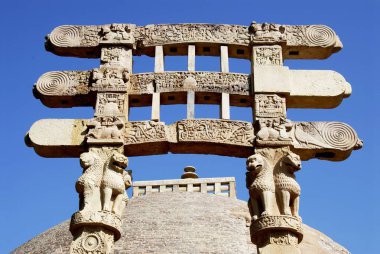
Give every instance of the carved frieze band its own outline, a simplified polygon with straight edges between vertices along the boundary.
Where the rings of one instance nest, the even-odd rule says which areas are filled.
[[[162,122],[149,121],[133,122],[128,122],[126,126],[126,145],[175,140],[179,143],[184,142],[207,142],[226,144],[230,144],[242,146],[252,146],[254,141],[253,128],[252,124],[247,122],[226,120],[220,120],[200,119],[198,120],[183,120],[175,123],[176,137],[170,137],[171,133],[169,130],[171,126],[167,126]]]
[[[211,43],[237,45],[247,46],[252,43],[257,44],[281,44],[291,47],[334,47],[338,49],[342,47],[338,37],[332,29],[323,25],[308,25],[300,26],[282,25],[265,23],[259,24],[253,21],[250,26],[211,24],[166,24],[158,25],[136,26],[132,24],[112,24],[97,26],[70,26],[66,25],[55,28],[47,38],[49,44],[54,47],[61,48],[94,48],[102,44],[119,44],[136,46],[141,49],[159,45],[166,45],[184,43]]]
[[[168,137],[165,130],[166,130],[165,124],[163,122],[147,121],[141,121],[137,122],[127,122],[126,126],[126,130],[125,139],[126,144],[139,144],[153,142],[157,142],[168,141]]]
[[[174,146],[183,144],[187,146],[187,152],[196,152],[198,148],[190,143],[230,145],[225,150],[225,155],[232,156],[231,152],[244,147],[251,149],[255,146],[289,146],[296,150],[303,160],[317,157],[329,160],[345,160],[353,149],[359,149],[362,144],[355,131],[346,124],[338,122],[297,122],[285,121],[285,128],[275,128],[271,131],[265,130],[273,135],[265,136],[258,131],[255,138],[252,123],[239,121],[211,119],[195,119],[183,120],[171,125],[166,125],[162,122],[144,121],[123,123],[119,117],[113,117],[99,116],[92,120],[51,119],[38,121],[32,127],[28,134],[29,145],[34,147],[39,154],[46,157],[67,157],[77,156],[72,152],[68,153],[67,146],[79,152],[84,144],[84,139],[95,144],[108,143],[106,144],[142,145],[146,144],[146,148],[151,148],[150,143],[160,144],[164,147],[170,144]],[[316,154],[325,152],[332,152],[331,157],[316,156]],[[144,150],[133,150],[133,156],[144,155]],[[164,149],[150,154],[159,154],[169,152],[170,148]],[[261,137],[266,143],[259,142]],[[49,132],[46,132],[46,126],[49,126]],[[61,126],[65,126],[63,135]],[[256,140],[256,144],[251,143]],[[213,149],[208,152],[213,153]]]
[[[272,229],[285,228],[290,229],[298,233],[302,234],[302,220],[293,216],[281,215],[272,215],[268,216],[263,216],[252,222],[251,227],[251,229],[255,232],[257,232],[261,230]]]
[[[185,120],[177,122],[177,128],[178,142],[210,142],[230,144],[234,144],[242,146],[253,146],[254,140],[253,127],[251,123],[238,121],[216,120],[206,120],[199,119],[195,120]]]
[[[84,95],[89,93],[91,90],[96,91],[121,92],[124,91],[130,94],[150,94],[154,92],[154,85],[155,83],[157,92],[168,92],[193,91],[225,93],[244,95],[249,95],[250,87],[250,75],[234,73],[208,72],[174,72],[130,74],[126,69],[114,68],[99,68],[92,71],[58,71],[48,72],[42,75],[38,80],[36,84],[36,88],[39,93],[46,96]]]
[[[302,220],[298,218],[292,216],[282,215],[271,215],[269,216],[263,216],[256,220],[252,222],[251,227],[251,237],[254,243],[260,242],[258,238],[263,235],[263,231],[276,232],[280,231],[291,232],[295,233],[298,236],[294,240],[288,243],[292,245],[297,245],[297,242],[301,242],[303,237]],[[292,237],[286,236],[285,238],[288,240],[292,240]]]
[[[121,226],[122,224],[121,217],[111,212],[107,211],[78,211],[72,215],[71,219],[70,230],[71,232],[75,232],[77,229],[87,225],[96,226],[100,226],[105,227],[113,232],[115,236],[116,240],[120,238],[121,234]]]
[[[154,74],[156,86],[159,92],[186,91],[190,90],[197,91],[208,92],[225,93],[234,94],[249,95],[250,79],[249,75],[244,74],[215,72],[168,72],[164,73],[158,73]]]

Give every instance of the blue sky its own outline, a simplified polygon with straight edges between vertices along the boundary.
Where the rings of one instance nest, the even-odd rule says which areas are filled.
[[[380,1],[300,1],[211,1],[207,0],[199,1],[127,1],[123,0],[61,1],[28,1],[15,0],[2,3],[0,17],[2,28],[0,44],[1,56],[1,70],[0,117],[2,122],[0,136],[2,144],[0,153],[2,160],[0,183],[0,253],[6,253],[40,233],[68,218],[77,210],[78,199],[73,185],[81,173],[78,159],[49,159],[40,157],[24,145],[23,137],[33,122],[43,118],[91,118],[93,108],[48,109],[32,96],[32,87],[40,75],[48,71],[59,70],[85,70],[97,67],[100,62],[96,59],[84,59],[60,57],[44,51],[44,36],[57,26],[67,24],[85,25],[115,23],[134,23],[139,25],[169,23],[212,23],[249,25],[252,20],[285,24],[324,24],[333,28],[339,36],[345,49],[325,60],[289,60],[284,63],[292,69],[330,69],[340,72],[352,86],[354,94],[335,109],[324,110],[302,109],[288,109],[288,118],[295,121],[340,121],[350,124],[364,141],[364,149],[354,152],[348,160],[339,163],[315,160],[304,162],[303,167],[297,176],[302,188],[300,213],[305,223],[323,232],[354,253],[380,253],[379,190],[380,173],[378,169],[376,147],[379,140],[376,129],[379,125],[379,90],[376,86],[378,82],[380,33],[378,14],[380,10]],[[244,182],[245,160],[218,156],[190,155],[170,155],[130,157],[130,167],[134,172],[134,180],[172,179],[180,176],[185,165],[194,165],[201,177],[236,176],[238,197],[246,201],[248,197]],[[186,113],[184,105],[162,107],[163,122],[170,123],[185,117]],[[196,70],[219,70],[219,58],[197,57]],[[153,71],[153,59],[148,57],[135,57],[134,72]],[[166,58],[166,70],[185,70],[187,61],[184,57]],[[196,117],[218,118],[218,108],[196,105]],[[249,73],[249,60],[231,60],[230,72]],[[249,120],[251,113],[250,109],[232,108],[232,119]],[[149,118],[149,109],[131,109],[132,120],[144,120]]]

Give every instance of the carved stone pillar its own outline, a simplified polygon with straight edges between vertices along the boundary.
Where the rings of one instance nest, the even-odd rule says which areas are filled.
[[[78,180],[76,184],[76,189],[79,194],[79,211],[73,214],[71,221],[70,230],[74,237],[70,250],[70,254],[85,253],[112,253],[114,242],[120,238],[121,234],[121,219],[122,213],[128,201],[128,197],[124,190],[130,187],[132,183],[131,172],[123,170],[128,166],[128,160],[115,145],[105,147],[92,147],[89,152],[81,154],[81,164],[83,168],[83,173]]]
[[[134,26],[118,24],[113,24],[102,29],[101,46],[101,67],[93,71],[91,79],[91,88],[97,91],[97,99],[95,109],[95,117],[87,125],[88,129],[86,141],[90,151],[81,155],[81,164],[83,168],[83,174],[76,183],[76,189],[79,194],[80,203],[78,212],[74,213],[71,219],[70,230],[74,237],[70,250],[70,254],[95,253],[113,253],[114,242],[121,238],[121,217],[128,200],[125,190],[132,185],[131,172],[123,170],[128,166],[128,159],[123,153],[125,125],[128,120],[128,98],[127,89],[129,85],[132,68],[132,48],[134,43],[133,32]],[[125,46],[113,45],[123,41]]]
[[[289,82],[286,75],[281,75],[287,68],[282,66],[282,48],[278,45],[252,46],[252,82],[254,101],[253,109],[255,122],[256,145],[255,154],[247,159],[246,185],[249,190],[250,198],[249,204],[252,217],[251,228],[251,241],[258,246],[258,254],[300,254],[298,244],[302,239],[302,221],[298,214],[300,189],[293,173],[301,168],[301,161],[298,155],[290,151],[292,140],[288,132],[292,126],[290,121],[286,119],[286,101],[285,97],[289,92]],[[265,36],[258,39],[264,40]]]
[[[247,160],[246,184],[250,195],[249,205],[252,216],[252,220],[250,229],[252,242],[257,245],[259,254],[267,253],[274,254],[284,253],[289,254],[295,253],[300,254],[298,244],[302,239],[302,221],[298,214],[299,204],[300,187],[296,181],[294,172],[301,169],[301,161],[298,155],[290,151],[289,147],[279,147],[277,148],[257,148],[254,155],[250,156]]]

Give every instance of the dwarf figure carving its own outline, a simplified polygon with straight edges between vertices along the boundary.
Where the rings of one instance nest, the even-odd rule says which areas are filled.
[[[279,165],[276,169],[274,175],[276,190],[280,213],[284,215],[290,215],[294,216],[299,217],[299,205],[300,187],[296,180],[295,172],[301,169],[301,161],[300,156],[290,151],[288,151],[286,155],[282,158]]]
[[[131,177],[128,172],[124,170],[128,165],[128,160],[126,156],[115,151],[114,151],[108,160],[105,165],[103,177],[101,184],[102,196],[103,200],[102,205],[103,210],[111,211],[118,215],[121,215],[127,200],[125,189],[131,186]]]
[[[275,195],[275,188],[273,176],[273,168],[269,165],[267,161],[262,155],[258,154],[254,154],[248,158],[246,163],[247,167],[246,178],[246,185],[249,190],[250,198],[250,205],[253,213],[252,220],[256,220],[261,216],[272,215],[272,210],[273,202]]]
[[[103,174],[103,165],[102,161],[98,155],[92,152],[81,153],[80,162],[83,169],[83,173],[78,179],[75,186],[76,190],[79,194],[80,205],[80,210],[87,211],[96,211],[101,210],[100,187]]]

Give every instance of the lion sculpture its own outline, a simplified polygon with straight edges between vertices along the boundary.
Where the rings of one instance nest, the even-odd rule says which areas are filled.
[[[290,151],[288,151],[286,155],[281,159],[279,167],[276,168],[274,175],[277,196],[279,205],[280,213],[284,215],[291,215],[299,217],[299,198],[301,190],[299,185],[296,180],[295,172],[301,169],[301,161],[300,156]]]
[[[103,174],[103,165],[102,161],[98,155],[92,152],[86,152],[81,154],[80,158],[80,162],[83,169],[83,173],[78,179],[75,186],[76,190],[79,194],[80,205],[79,205],[81,210],[88,211],[97,211],[101,209],[100,187],[101,183]]]
[[[126,156],[115,151],[114,151],[108,160],[105,164],[103,178],[101,182],[102,195],[103,201],[103,210],[110,211],[118,215],[121,215],[127,201],[127,197],[125,192],[126,188],[131,187],[131,177],[128,172],[124,170],[128,165],[128,160]]]
[[[252,220],[256,220],[261,216],[272,215],[272,211],[273,201],[275,198],[275,188],[273,176],[273,168],[269,165],[267,161],[262,155],[258,154],[254,154],[248,158],[246,163],[247,167],[246,178],[246,185],[249,190],[250,198],[250,205],[253,213]]]

